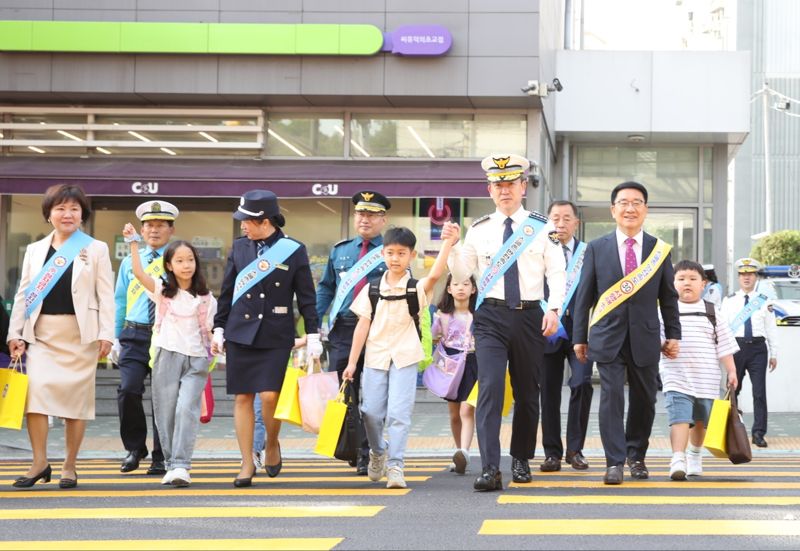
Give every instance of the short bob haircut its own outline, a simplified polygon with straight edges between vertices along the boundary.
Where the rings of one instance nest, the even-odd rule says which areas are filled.
[[[72,184],[57,184],[48,188],[45,193],[42,203],[42,211],[44,219],[49,223],[50,216],[52,209],[56,206],[72,200],[79,204],[81,208],[81,220],[85,223],[89,218],[91,214],[91,210],[88,198],[83,190],[80,186]]]

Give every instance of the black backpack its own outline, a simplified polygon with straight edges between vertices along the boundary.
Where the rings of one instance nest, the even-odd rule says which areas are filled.
[[[716,329],[716,320],[715,307],[713,303],[705,300],[703,300],[705,308],[705,312],[682,312],[678,315],[683,316],[704,316],[708,318],[712,325],[714,332],[714,338],[715,344],[718,344],[718,339]]]
[[[379,289],[380,279],[370,282],[368,294],[372,309],[371,319],[373,321],[379,299],[391,301],[398,300],[406,300],[409,313],[414,321],[418,336],[421,338],[420,321],[419,315],[420,309],[419,300],[416,287],[419,280],[413,278],[409,278],[406,289],[406,295],[393,295],[385,296],[381,295]]]

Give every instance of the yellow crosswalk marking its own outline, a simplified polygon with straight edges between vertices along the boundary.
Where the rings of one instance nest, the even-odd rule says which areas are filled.
[[[713,471],[703,469],[702,477],[706,478],[711,477],[722,477],[726,478],[735,477],[796,477],[800,476],[800,467],[796,470],[776,470],[772,471],[758,470],[747,470],[739,468],[738,470],[722,471],[717,470]],[[575,471],[546,472],[538,473],[534,472],[534,478],[539,476],[555,478],[564,477],[581,477],[585,478],[596,477],[602,477],[602,471],[585,471],[581,472]],[[669,470],[660,471],[649,468],[650,479],[662,477],[669,478]]]
[[[138,519],[155,518],[173,519],[184,518],[293,518],[316,517],[373,517],[383,510],[384,506],[322,505],[318,506],[257,506],[243,507],[239,506],[229,507],[157,507],[135,508],[68,508],[46,509],[7,509],[0,517],[0,522],[7,520],[120,519],[134,518]]]
[[[726,520],[704,519],[581,519],[576,526],[576,519],[548,519],[544,520],[522,519],[496,519],[484,521],[479,532],[482,535],[575,535],[576,529],[583,535],[666,535],[673,536],[678,533],[682,535],[755,536],[800,536],[800,521],[790,520],[757,520],[735,519]]]
[[[561,496],[553,495],[501,495],[496,502],[500,504],[575,504],[596,505],[600,504],[619,505],[746,505],[783,506],[800,505],[800,496],[678,496],[674,495],[664,496],[598,495]]]
[[[231,496],[360,496],[368,497],[403,496],[409,493],[412,489],[387,489],[383,486],[372,488],[324,488],[262,488],[256,487],[237,489],[160,488],[151,490],[121,490],[117,489],[104,491],[96,490],[83,490],[79,489],[63,491],[52,485],[53,491],[49,491],[46,486],[37,485],[35,489],[28,491],[14,490],[0,491],[0,501],[5,499],[80,498],[92,497],[97,498],[112,498],[127,499],[133,497],[148,497]],[[82,480],[79,485],[84,485]]]
[[[534,477],[534,481],[526,484],[511,483],[508,488],[590,488],[627,489],[635,490],[648,489],[678,488],[685,489],[761,489],[765,490],[800,489],[800,482],[758,482],[744,481],[729,482],[695,481],[691,480],[685,481],[656,481],[651,479],[642,481],[626,478],[622,485],[612,486],[604,485],[601,478],[593,480],[541,480]]]
[[[264,483],[271,485],[285,483],[320,483],[324,482],[347,483],[370,483],[365,477],[351,476],[321,476],[317,477],[303,476],[283,476],[276,478],[257,477],[254,482],[260,484]],[[136,477],[122,475],[114,478],[81,478],[78,483],[82,486],[103,484],[124,485],[159,485],[160,477]],[[193,485],[208,483],[232,483],[235,473],[225,477],[199,477],[193,478]],[[424,482],[431,478],[430,476],[404,476],[406,482]]]
[[[85,469],[78,466],[79,476],[88,475],[118,475],[122,477],[147,476],[149,480],[160,481],[160,477],[145,475],[145,469],[123,474],[119,472],[119,468],[93,468]],[[348,476],[357,477],[353,468],[341,469],[325,467],[311,468],[298,468],[288,467],[284,466],[280,473],[300,474],[327,473],[331,474],[341,473],[341,476]],[[190,472],[192,476],[202,474],[228,474],[235,477],[241,465],[238,464],[229,468],[212,468],[206,467],[192,468]],[[444,467],[427,468],[419,467],[404,467],[404,473],[428,473],[441,471]],[[13,469],[0,469],[0,477],[6,476],[14,478],[27,471],[27,466]],[[52,464],[53,472],[57,475],[59,468]],[[366,480],[362,475],[359,480]]]
[[[149,551],[204,550],[214,551],[221,550],[283,550],[287,551],[298,550],[324,551],[332,549],[337,545],[342,542],[344,538],[268,538],[264,539],[190,539],[168,540],[75,540],[43,541],[2,541],[3,547],[9,549],[59,551],[88,550],[139,551],[145,548]]]

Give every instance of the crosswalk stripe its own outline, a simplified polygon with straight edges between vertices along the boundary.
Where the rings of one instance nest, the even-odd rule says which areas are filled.
[[[143,549],[151,551],[198,550],[216,551],[221,550],[283,550],[287,551],[300,550],[322,551],[331,550],[345,538],[335,537],[333,538],[275,538],[253,539],[190,539],[168,540],[65,540],[43,541],[2,541],[3,546],[8,549],[28,550],[61,551],[86,550],[139,551]]]
[[[695,481],[691,480],[685,481],[663,481],[646,480],[642,481],[626,478],[623,484],[618,486],[612,486],[616,489],[623,489],[638,490],[650,488],[713,489],[762,489],[766,490],[795,489],[800,489],[800,482],[758,482],[744,481],[729,482]],[[508,488],[587,488],[610,487],[603,484],[602,479],[586,481],[565,480],[557,480],[547,481],[534,478],[533,482],[525,484],[511,483]]]
[[[276,478],[259,477],[255,479],[258,483],[278,484],[285,483],[309,483],[330,482],[351,484],[369,482],[367,478],[349,474],[345,476],[321,476],[317,477],[309,476],[283,476]],[[112,478],[79,478],[79,485],[113,484],[118,485],[137,485],[144,484],[159,485],[160,477],[138,477],[122,476]],[[192,484],[213,483],[233,483],[234,473],[229,476],[223,477],[193,477]],[[424,482],[431,478],[430,476],[404,476],[406,482]]]
[[[576,525],[576,518],[568,519],[499,519],[485,520],[478,533],[482,535],[565,535],[574,536],[577,530],[581,535],[666,535],[673,536],[677,534],[684,535],[751,536],[800,536],[800,521],[791,520],[701,519],[580,519]]]
[[[504,495],[498,497],[497,504],[573,504],[596,505],[600,504],[619,505],[742,505],[781,506],[800,505],[800,496],[679,496],[675,495],[663,496],[599,495],[572,495],[568,496],[540,495],[533,496],[525,495]]]
[[[738,470],[723,471],[717,470],[713,471],[703,470],[703,477],[795,477],[800,476],[800,468],[796,470],[778,470],[770,471],[760,470],[756,471],[752,470],[747,470],[739,468]],[[533,474],[534,478],[539,477],[550,477],[554,478],[565,477],[582,477],[586,478],[594,476],[603,476],[603,471],[581,471],[535,472]],[[658,477],[668,478],[669,474],[669,470],[654,470],[650,467],[649,472],[651,478]]]
[[[370,488],[338,488],[334,489],[310,488],[262,488],[256,487],[237,489],[160,488],[151,490],[82,490],[78,489],[65,491],[58,490],[55,486],[51,492],[38,484],[36,489],[28,491],[12,490],[0,491],[0,501],[7,499],[87,498],[112,498],[127,499],[133,497],[163,497],[168,498],[178,496],[184,497],[197,496],[242,496],[246,497],[255,496],[344,496],[383,497],[402,496],[407,495],[412,489],[388,489],[384,487]]]
[[[85,469],[78,467],[79,476],[90,475],[118,475],[122,477],[147,476],[151,480],[161,480],[152,475],[146,475],[144,469],[127,473],[120,473],[118,468],[99,469],[93,468]],[[330,473],[340,473],[347,476],[357,476],[352,468],[342,469],[324,467],[316,468],[298,468],[288,467],[284,465],[280,474],[291,473],[297,474]],[[206,467],[194,468],[190,470],[192,476],[200,474],[229,474],[234,477],[240,467],[237,463],[236,467],[224,468],[210,468]],[[444,467],[431,468],[417,467],[404,467],[404,473],[428,473],[441,471]],[[26,466],[20,468],[4,470],[0,469],[0,478],[7,476],[15,478],[28,470]],[[61,468],[51,464],[55,473]],[[365,477],[360,477],[363,481]]]
[[[97,508],[19,509],[6,509],[0,517],[0,522],[11,520],[116,519],[136,518],[141,519],[162,518],[167,519],[196,518],[287,518],[328,517],[373,517],[383,510],[385,506],[325,505],[304,506],[196,507]]]

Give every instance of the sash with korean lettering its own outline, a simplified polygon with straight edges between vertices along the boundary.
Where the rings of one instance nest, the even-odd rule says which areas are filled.
[[[478,282],[478,292],[475,307],[476,311],[482,303],[486,295],[492,288],[498,279],[502,277],[512,264],[517,261],[519,256],[534,239],[540,230],[545,226],[546,222],[530,215],[520,225],[515,232],[503,243],[499,251],[492,259],[489,265],[484,271]]]
[[[660,239],[657,239],[656,245],[646,260],[639,265],[636,269],[615,283],[602,294],[594,308],[592,317],[590,321],[590,327],[631,297],[643,287],[655,274],[666,259],[673,247]]]
[[[561,321],[572,298],[577,289],[576,283],[579,281],[586,247],[586,243],[579,242],[566,269],[567,275],[565,290],[565,296],[559,318],[559,325],[556,333],[547,338],[552,345],[560,338],[567,340],[569,337]],[[543,311],[547,312],[547,302],[543,300],[540,302]]]
[[[280,239],[271,247],[262,251],[262,254],[249,264],[237,275],[234,288],[232,303],[233,304],[247,291],[271,273],[277,266],[283,262],[300,247],[300,243],[291,239],[285,237]]]
[[[34,277],[25,292],[25,319],[29,318],[33,312],[49,293],[71,265],[80,252],[92,242],[93,238],[79,230],[72,234],[43,266],[39,273]]]
[[[329,327],[332,328],[338,314],[348,294],[360,280],[383,262],[381,253],[384,245],[380,245],[372,250],[358,261],[341,277],[329,315]]]
[[[749,302],[733,319],[730,324],[731,331],[734,333],[757,311],[769,300],[767,296],[763,294],[759,294]]]
[[[126,305],[126,318],[137,302],[144,294],[144,286],[139,280],[134,277],[130,282],[127,290]],[[161,278],[164,273],[163,262],[163,256],[159,256],[146,266],[144,272],[154,278]]]

